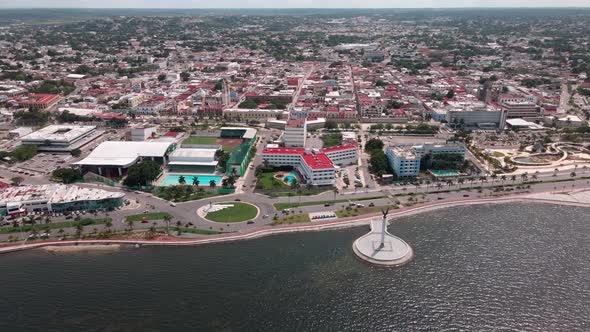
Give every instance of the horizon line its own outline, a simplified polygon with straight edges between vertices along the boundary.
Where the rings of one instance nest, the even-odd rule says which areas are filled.
[[[297,9],[322,9],[331,10],[335,9],[366,10],[395,9],[468,9],[590,9],[590,6],[508,6],[496,7],[474,6],[470,6],[428,7],[5,7],[0,5],[0,8],[5,9],[139,9],[154,10],[168,9],[172,10],[177,9],[195,9],[218,10],[240,10],[245,9],[249,10],[256,9],[290,10]]]

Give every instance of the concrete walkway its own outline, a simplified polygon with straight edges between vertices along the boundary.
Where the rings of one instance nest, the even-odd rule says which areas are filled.
[[[380,214],[365,216],[305,224],[278,226],[274,227],[270,226],[242,233],[224,234],[211,236],[204,238],[186,240],[182,239],[173,239],[165,241],[133,240],[115,240],[111,239],[99,240],[80,240],[46,241],[22,244],[13,244],[0,247],[0,253],[4,253],[49,246],[108,244],[117,244],[162,246],[171,245],[175,246],[188,245],[196,245],[227,242],[254,239],[270,235],[285,234],[298,232],[315,231],[344,228],[369,224],[372,219],[382,216]],[[468,199],[462,199],[451,201],[430,202],[422,205],[403,208],[392,212],[388,215],[392,218],[411,215],[443,208],[466,205],[494,204],[524,202],[536,202],[590,207],[590,191],[584,189],[577,191],[572,191],[571,195],[558,194],[551,192],[532,194],[524,194],[501,197]]]

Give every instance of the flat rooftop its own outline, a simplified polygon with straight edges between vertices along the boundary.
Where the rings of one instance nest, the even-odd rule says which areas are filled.
[[[127,167],[134,163],[140,157],[164,157],[166,153],[172,144],[172,142],[128,141],[107,141],[102,143],[91,152],[87,157],[80,161],[72,164],[75,165],[114,166]]]
[[[82,136],[83,136],[96,129],[96,126],[76,125],[50,125],[29,134],[25,136],[20,139],[24,142],[36,142],[41,141],[64,142],[69,142],[73,141]]]

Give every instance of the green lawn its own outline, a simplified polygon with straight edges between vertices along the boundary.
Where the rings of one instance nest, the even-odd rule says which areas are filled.
[[[342,134],[338,133],[334,133],[336,134],[327,134],[322,136],[321,139],[323,142],[323,147],[326,148],[331,147],[338,146],[342,144]]]
[[[291,189],[291,186],[273,177],[274,172],[268,172],[267,173],[263,173],[258,177],[257,184],[257,188],[265,190],[287,190]]]
[[[216,144],[217,137],[207,137],[191,136],[184,140],[182,144],[208,145],[212,145]]]
[[[168,213],[164,212],[154,212],[152,213],[140,214],[128,216],[126,218],[127,221],[132,221],[134,222],[144,220],[161,220],[168,216],[172,218],[174,217]]]
[[[308,214],[295,214],[297,215],[292,215],[275,220],[270,224],[273,225],[280,225],[298,223],[304,223],[311,222],[311,221]]]
[[[211,235],[224,234],[225,232],[214,231],[210,230],[197,229],[193,228],[179,227],[180,231],[183,233],[189,233],[205,235]]]
[[[256,217],[258,210],[254,205],[246,203],[234,202],[224,202],[218,204],[230,204],[234,206],[232,207],[226,208],[219,211],[209,213],[205,216],[209,220],[222,223],[226,223],[241,222],[245,221],[250,220]]]

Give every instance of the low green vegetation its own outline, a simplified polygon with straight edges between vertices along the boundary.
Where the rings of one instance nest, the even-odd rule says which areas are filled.
[[[40,111],[34,110],[28,111],[22,110],[24,111],[18,111],[14,113],[14,117],[18,123],[26,125],[43,125],[47,123],[49,118],[49,112]]]
[[[178,185],[162,187],[159,187],[152,193],[156,196],[166,200],[177,202],[182,202],[202,199],[214,197],[221,195],[216,191],[208,191],[201,187],[195,189],[195,187],[189,184],[184,185]]]
[[[176,230],[177,229],[181,231],[183,233],[188,233],[204,235],[213,235],[224,234],[225,232],[214,231],[210,230],[199,229],[183,227],[178,227],[174,229]]]
[[[170,214],[165,212],[155,212],[151,213],[146,213],[142,214],[132,215],[126,217],[126,221],[137,222],[137,221],[148,220],[162,220],[168,218],[172,218],[174,217]]]
[[[311,221],[308,214],[294,214],[281,218],[277,217],[272,220],[274,221],[270,224],[274,226],[279,225],[284,225],[298,223],[306,223],[311,222]]]
[[[278,179],[274,178],[275,172],[271,171],[272,172],[262,172],[257,175],[258,180],[256,185],[258,189],[267,190],[287,190],[291,189],[291,186],[284,182]]]
[[[61,182],[65,184],[73,183],[74,182],[82,177],[81,173],[79,169],[69,168],[61,168],[54,170],[52,173],[52,178],[56,181]]]
[[[322,205],[327,204],[347,202],[350,200],[348,199],[341,199],[337,200],[332,200],[316,201],[304,202],[298,203],[299,202],[286,203],[274,203],[273,205],[275,209],[279,210],[283,210],[289,208],[294,208],[304,206]],[[354,199],[354,201],[361,201],[377,199],[384,198],[388,196],[372,196],[374,197],[369,197]]]
[[[37,145],[22,145],[11,151],[13,152],[0,151],[0,158],[7,160],[22,162],[32,158],[37,154]],[[10,159],[4,159],[8,157]]]
[[[225,208],[221,210],[214,212],[208,213],[206,216],[207,219],[215,222],[226,223],[241,222],[253,219],[257,216],[258,210],[254,205],[246,203],[234,202],[226,202],[217,204],[221,204],[234,205],[231,207]]]
[[[420,165],[420,169],[424,171],[428,169],[439,170],[463,170],[469,167],[469,162],[465,159],[463,155],[459,154],[448,153],[448,154],[425,155],[421,160]]]
[[[61,229],[70,227],[74,227],[105,224],[112,222],[112,218],[85,218],[77,221],[76,220],[61,222],[51,222],[43,224],[39,223],[33,224],[27,223],[23,223],[23,225],[15,227],[13,226],[4,227],[0,228],[0,234],[5,234],[23,232],[42,232],[46,230]]]
[[[75,84],[67,82],[63,80],[56,81],[50,80],[45,80],[30,92],[37,93],[41,93],[58,94],[63,93],[63,95],[67,95],[75,90]]]
[[[365,145],[365,151],[370,154],[370,161],[369,159],[370,167],[370,171],[374,174],[378,176],[389,173],[393,173],[390,168],[388,160],[383,150],[384,144],[381,140],[375,138],[371,138]]]
[[[128,170],[128,174],[124,181],[124,185],[132,187],[135,186],[145,186],[149,184],[156,179],[159,174],[161,170],[159,165],[153,161],[149,160],[145,160],[132,166]]]
[[[342,134],[340,133],[334,133],[330,134],[326,134],[321,136],[321,140],[323,141],[323,147],[327,148],[330,147],[338,146],[342,145]]]

